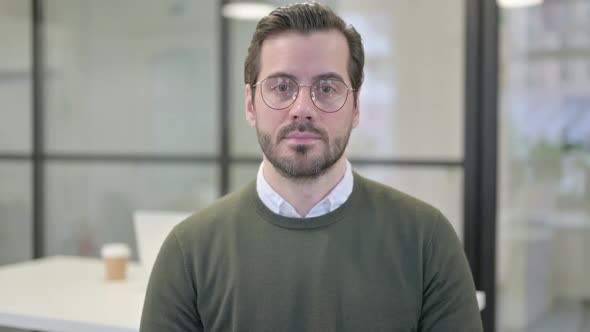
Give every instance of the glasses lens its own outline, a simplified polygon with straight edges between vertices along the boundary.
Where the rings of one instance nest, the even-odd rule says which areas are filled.
[[[292,79],[285,77],[277,76],[275,77],[267,77],[262,83],[262,97],[267,106],[274,109],[283,109],[289,107],[295,100],[298,90],[298,86]]]
[[[326,79],[328,80],[321,80],[317,82],[312,86],[312,90],[314,93],[315,98],[313,100],[314,104],[320,109],[325,112],[335,112],[342,108],[346,101],[348,93],[348,88],[343,81]]]
[[[261,92],[263,100],[270,108],[279,110],[287,108],[293,104],[297,97],[299,86],[295,81],[287,77],[281,76],[272,76],[265,79],[261,82]],[[335,112],[341,109],[346,102],[349,90],[346,84],[342,81],[330,79],[316,81],[311,87],[311,98],[316,107],[325,112]]]

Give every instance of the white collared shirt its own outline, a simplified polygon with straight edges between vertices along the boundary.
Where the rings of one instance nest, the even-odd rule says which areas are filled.
[[[294,218],[309,218],[321,216],[338,208],[346,201],[352,192],[353,188],[353,177],[351,163],[347,160],[345,173],[342,179],[328,195],[314,206],[306,216],[301,216],[292,205],[282,198],[268,183],[264,177],[263,172],[263,165],[260,166],[257,176],[256,188],[259,196],[263,203],[273,212],[282,216]]]

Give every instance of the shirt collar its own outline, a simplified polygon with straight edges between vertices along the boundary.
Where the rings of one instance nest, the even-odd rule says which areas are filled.
[[[306,218],[317,217],[333,211],[342,205],[348,198],[352,192],[353,188],[353,179],[352,166],[347,159],[345,173],[342,179],[327,196],[315,205],[305,217]],[[302,218],[290,204],[275,191],[268,183],[264,177],[263,172],[263,164],[261,164],[258,171],[256,185],[258,194],[262,202],[273,212],[280,215],[293,218]]]

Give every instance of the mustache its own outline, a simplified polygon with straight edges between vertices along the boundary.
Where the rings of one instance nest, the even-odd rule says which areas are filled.
[[[314,127],[310,122],[300,123],[296,123],[294,122],[281,129],[278,134],[279,140],[286,137],[290,133],[295,131],[304,132],[310,132],[319,135],[325,142],[327,139],[327,133],[323,130],[319,128]]]

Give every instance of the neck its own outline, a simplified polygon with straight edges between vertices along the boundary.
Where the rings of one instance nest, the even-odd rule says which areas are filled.
[[[274,190],[284,199],[295,208],[299,215],[304,216],[308,214],[314,206],[329,194],[333,189],[343,178],[346,170],[346,157],[343,155],[334,165],[318,178],[301,181],[301,180],[287,178],[280,174],[268,160],[264,157],[263,164],[263,175],[265,179]]]

